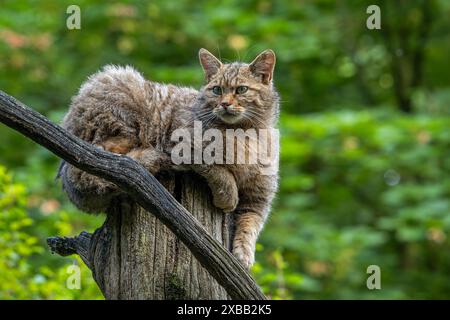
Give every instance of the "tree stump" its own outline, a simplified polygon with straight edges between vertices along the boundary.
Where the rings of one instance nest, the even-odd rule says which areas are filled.
[[[104,224],[92,234],[84,232],[74,238],[49,238],[49,244],[52,250],[62,255],[78,253],[92,271],[93,276],[106,299],[229,299],[226,291],[200,264],[187,248],[162,222],[126,197],[115,199],[108,211]],[[157,177],[167,189],[205,228],[212,236],[229,250],[231,245],[234,219],[231,214],[226,214],[213,206],[209,189],[204,179],[192,173],[174,174],[164,173]]]

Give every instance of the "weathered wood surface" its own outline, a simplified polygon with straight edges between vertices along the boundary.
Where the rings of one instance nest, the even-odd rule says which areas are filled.
[[[200,264],[181,241],[153,215],[149,214],[145,210],[128,199],[121,198],[115,201],[112,205],[105,222],[93,235],[85,232],[74,238],[63,238],[55,237],[49,238],[48,242],[53,251],[63,255],[78,253],[92,271],[94,278],[107,299],[228,299],[229,297],[225,290]],[[159,181],[173,194],[176,199],[198,219],[209,233],[227,248],[230,247],[234,221],[231,214],[225,214],[213,206],[209,190],[204,180],[192,174],[176,175],[166,174],[159,177]]]
[[[127,193],[133,201],[142,207],[145,211],[137,210],[133,219],[139,219],[150,212],[163,224],[172,231],[177,238],[184,244],[198,261],[227,292],[232,299],[265,299],[265,297],[250,275],[230,253],[206,231],[204,227],[158,182],[156,178],[135,161],[127,157],[113,154],[96,148],[51,122],[40,114],[32,110],[14,98],[0,91],[0,121],[43,146],[69,163],[89,173],[96,175],[114,183]],[[81,235],[82,241],[69,241],[73,247],[79,246],[78,250],[71,250],[78,253],[87,254],[83,249],[82,243],[86,243],[89,236]],[[65,253],[70,254],[70,245],[59,238],[49,239],[57,247],[67,247]],[[95,250],[104,255],[111,254],[107,247],[97,246]],[[115,216],[111,215],[106,223],[112,223]],[[120,260],[124,268],[133,266],[125,266],[129,262]],[[140,263],[138,254],[134,262]],[[99,237],[99,233],[94,233],[93,238]],[[111,287],[109,291],[114,292],[115,288]],[[127,233],[128,237],[132,237],[132,233]],[[126,252],[133,255],[138,252]],[[118,296],[111,293],[111,298]],[[123,249],[119,255],[125,254]],[[119,283],[125,279],[118,279]],[[94,264],[94,270],[98,270]]]

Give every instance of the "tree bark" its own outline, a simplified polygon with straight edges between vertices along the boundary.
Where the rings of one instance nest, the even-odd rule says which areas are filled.
[[[115,200],[108,211],[104,224],[92,234],[84,232],[74,238],[49,238],[48,243],[53,251],[62,255],[79,254],[91,271],[105,298],[114,299],[230,299],[225,290],[200,264],[181,241],[163,224],[155,217],[128,198],[120,198]],[[231,244],[234,220],[231,214],[225,214],[212,205],[211,197],[205,181],[196,175],[188,173],[183,175],[165,174],[158,177],[160,181],[192,215],[201,222],[209,234],[229,249]]]
[[[107,299],[225,299],[229,298],[226,292],[200,264],[190,252],[172,232],[153,215],[149,214],[145,210],[128,199],[118,199],[109,211],[104,225],[95,232],[91,240],[90,247],[91,254],[90,258],[94,277],[103,293]],[[200,221],[210,235],[229,249],[232,227],[232,219],[231,215],[223,213],[212,205],[209,191],[202,180],[192,174],[184,174],[176,177],[164,176],[160,180],[183,206],[196,218]]]
[[[213,278],[223,287],[232,299],[267,299],[250,275],[222,244],[229,245],[230,218],[211,206],[210,196],[204,184],[189,176],[183,177],[181,185],[167,181],[168,189],[172,183],[174,195],[179,195],[184,207],[142,166],[130,158],[113,154],[96,148],[63,129],[0,90],[0,121],[45,147],[75,167],[113,182],[127,194],[127,199],[117,199],[117,203],[112,206],[104,225],[93,234],[83,233],[74,238],[49,237],[48,242],[52,250],[62,255],[77,253],[93,271],[94,277],[107,298],[131,298],[146,297],[146,291],[142,291],[142,286],[149,286],[148,294],[164,292],[165,297],[222,298],[223,291],[214,283]],[[180,284],[179,286],[165,286],[166,282]],[[164,224],[177,238],[171,237]],[[213,296],[213,290],[217,290],[217,296]],[[195,217],[187,210],[193,210]],[[185,290],[178,291],[173,288],[181,288]],[[186,247],[195,260],[187,253]],[[221,243],[215,240],[221,237]],[[196,218],[202,220],[203,226]],[[209,281],[208,287],[203,286]]]

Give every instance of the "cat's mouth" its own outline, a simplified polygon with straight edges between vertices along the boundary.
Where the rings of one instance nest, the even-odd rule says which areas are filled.
[[[220,107],[219,106],[218,110],[215,110],[216,116],[222,120],[224,122],[230,124],[234,124],[241,120],[243,117],[244,110],[240,107],[236,107],[232,105],[226,108]]]

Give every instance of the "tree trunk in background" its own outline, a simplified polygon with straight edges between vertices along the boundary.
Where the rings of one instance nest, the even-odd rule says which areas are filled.
[[[89,263],[95,279],[104,295],[108,299],[228,299],[227,293],[201,265],[179,239],[154,216],[137,205],[126,199],[117,199],[108,213],[105,223],[91,237],[89,247]],[[208,232],[229,250],[231,244],[233,225],[233,217],[229,214],[225,214],[213,206],[209,190],[204,180],[191,173],[180,175],[164,175],[158,178],[161,182],[188,211],[201,222]]]

